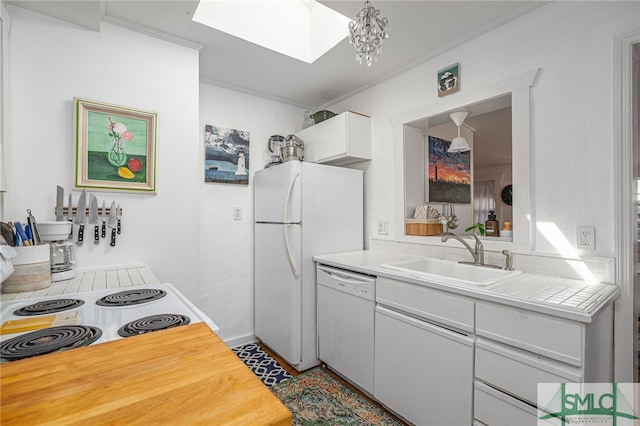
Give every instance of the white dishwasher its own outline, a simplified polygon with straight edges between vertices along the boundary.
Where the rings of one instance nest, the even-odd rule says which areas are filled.
[[[374,365],[375,277],[334,268],[319,264],[317,268],[317,308],[318,358],[327,364],[331,369],[368,393],[373,395]]]

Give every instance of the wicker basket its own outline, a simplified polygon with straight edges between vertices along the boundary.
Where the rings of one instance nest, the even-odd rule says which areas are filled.
[[[443,233],[443,228],[438,219],[405,219],[405,231],[406,235],[430,236],[439,235]]]

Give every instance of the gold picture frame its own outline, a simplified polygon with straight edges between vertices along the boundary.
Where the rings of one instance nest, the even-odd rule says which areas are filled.
[[[156,193],[157,137],[158,113],[78,98],[74,98],[75,167],[75,187],[107,191],[121,191],[143,193]]]

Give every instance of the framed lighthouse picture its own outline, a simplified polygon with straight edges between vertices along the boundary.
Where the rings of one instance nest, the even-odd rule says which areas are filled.
[[[231,129],[212,125],[206,125],[205,130],[204,141],[205,145],[204,178],[205,183],[224,183],[231,184],[248,185],[249,181],[250,153],[250,136],[249,132],[235,129]]]

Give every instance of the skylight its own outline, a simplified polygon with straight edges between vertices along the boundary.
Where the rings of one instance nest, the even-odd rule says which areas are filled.
[[[194,21],[305,62],[312,63],[348,36],[348,28],[349,18],[313,0],[201,0],[193,16]]]

